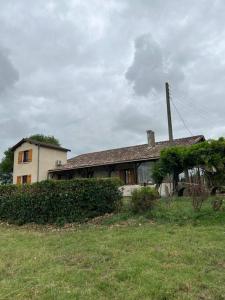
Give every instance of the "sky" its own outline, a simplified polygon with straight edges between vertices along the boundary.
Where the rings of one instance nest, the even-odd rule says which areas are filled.
[[[169,81],[170,87],[174,138],[202,134],[209,138],[225,137],[225,125],[224,121],[225,105],[225,0],[172,0],[168,1],[160,0],[37,0],[33,1],[23,0],[0,0],[0,158],[6,149],[25,137],[38,133],[54,136],[59,139],[62,145],[72,150],[70,156],[105,149],[147,143],[146,129],[154,130],[157,141],[167,139],[168,135],[166,113],[165,82]]]

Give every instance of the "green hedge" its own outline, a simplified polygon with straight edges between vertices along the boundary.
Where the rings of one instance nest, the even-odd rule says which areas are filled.
[[[29,185],[24,185],[18,186],[12,185],[0,186],[0,219],[3,220],[14,223],[21,224],[33,222],[42,224],[49,223],[58,223],[84,221],[91,218],[115,211],[120,204],[122,196],[120,191],[118,189],[120,182],[116,179],[76,179],[74,180],[50,181],[45,181]]]

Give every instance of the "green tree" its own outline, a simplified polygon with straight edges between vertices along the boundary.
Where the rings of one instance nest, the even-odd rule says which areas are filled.
[[[57,139],[53,136],[48,136],[41,134],[36,134],[32,135],[28,138],[30,139],[41,142],[52,144],[59,146],[60,146],[60,143],[58,139]]]
[[[4,156],[0,164],[0,183],[6,184],[7,183],[11,183],[12,181],[13,163],[14,156],[13,153],[9,147],[4,153]]]
[[[216,188],[224,186],[225,180],[225,138],[220,138],[217,140],[210,140],[206,141],[187,147],[173,147],[165,149],[161,152],[159,161],[157,162],[153,171],[153,178],[156,184],[160,185],[165,177],[169,175],[173,177],[174,191],[175,193],[177,190],[177,186],[179,178],[179,174],[186,171],[186,170],[196,168],[198,171],[200,167],[202,171],[203,171],[208,184],[209,188]]]

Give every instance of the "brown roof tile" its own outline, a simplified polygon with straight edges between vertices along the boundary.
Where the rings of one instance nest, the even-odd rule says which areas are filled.
[[[58,169],[53,170],[51,171],[56,171],[74,169],[78,169],[88,167],[117,164],[127,162],[136,161],[153,160],[159,158],[161,150],[172,145],[167,141],[162,141],[156,143],[155,147],[151,147],[147,144],[133,146],[121,148],[102,151],[90,153],[79,155],[73,158],[69,159],[67,163]],[[194,144],[199,142],[205,140],[203,135],[197,135],[199,136],[185,137],[187,138],[174,139],[172,146],[186,146]]]

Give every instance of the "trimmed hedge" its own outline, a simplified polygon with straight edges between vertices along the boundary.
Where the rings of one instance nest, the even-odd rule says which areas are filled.
[[[0,219],[13,223],[21,224],[33,222],[41,224],[52,223],[79,222],[98,216],[115,211],[120,204],[121,203],[122,195],[118,188],[121,183],[116,179],[76,179],[72,180],[46,181],[29,185],[19,185],[21,186],[12,185],[0,186]]]

